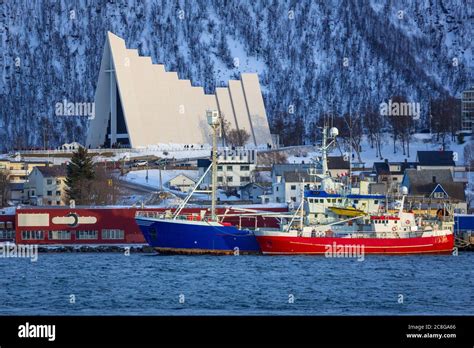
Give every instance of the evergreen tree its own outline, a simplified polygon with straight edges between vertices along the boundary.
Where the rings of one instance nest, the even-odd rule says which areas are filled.
[[[89,204],[91,197],[90,198],[91,189],[95,175],[93,161],[86,148],[80,147],[73,155],[67,166],[67,176],[66,180],[67,188],[66,192],[69,200],[74,200],[76,204]]]

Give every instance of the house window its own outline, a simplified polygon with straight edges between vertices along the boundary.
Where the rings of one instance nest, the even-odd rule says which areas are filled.
[[[435,192],[434,194],[434,198],[443,198],[445,197],[444,192]]]
[[[61,201],[56,201],[56,205],[61,205]]]
[[[232,171],[233,170],[233,166],[232,165],[228,165],[227,168],[228,171]]]
[[[222,165],[218,166],[217,165],[217,170],[220,171],[222,171]]]
[[[56,191],[56,196],[60,196],[61,194],[61,192],[60,191]]]
[[[217,182],[223,182],[223,177],[219,176],[218,178],[217,176]]]
[[[277,185],[276,189],[277,193],[279,191],[279,187]]]
[[[291,190],[296,190],[296,185],[291,185],[290,189],[291,187]]]
[[[291,201],[294,202],[296,202],[296,197],[292,196],[294,197],[291,197]]]
[[[47,179],[47,184],[50,185],[52,184],[52,179]]]
[[[241,177],[241,181],[244,182],[250,182],[250,177]]]
[[[59,185],[61,184],[61,180],[57,179],[59,180],[56,180],[56,184]]]
[[[52,191],[47,191],[47,196],[52,196]]]
[[[240,171],[248,171],[250,170],[250,166],[246,165],[241,165],[240,167]]]
[[[233,177],[232,176],[228,176],[227,178],[227,182],[233,182]]]

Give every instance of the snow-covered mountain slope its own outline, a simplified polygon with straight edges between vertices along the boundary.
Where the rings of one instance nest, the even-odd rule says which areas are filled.
[[[191,79],[194,85],[202,85],[209,94],[216,86],[241,72],[259,72],[267,110],[272,126],[279,119],[284,119],[285,131],[303,127],[309,131],[311,123],[324,111],[356,112],[368,104],[377,105],[394,95],[405,95],[408,99],[422,103],[422,114],[427,115],[426,103],[429,99],[443,93],[457,95],[470,84],[469,75],[472,70],[472,0],[324,1],[230,1],[214,0],[146,1],[85,1],[1,0],[0,6],[0,149],[53,146],[69,141],[84,141],[87,118],[55,116],[55,104],[64,100],[76,102],[92,102],[106,31],[110,30],[124,38],[129,48],[138,48],[140,55],[150,55],[154,63],[164,63],[168,71],[176,70],[181,78]]]

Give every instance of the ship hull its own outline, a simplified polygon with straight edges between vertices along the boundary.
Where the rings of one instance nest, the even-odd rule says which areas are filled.
[[[224,226],[220,224],[216,223],[201,221],[189,221],[147,218],[137,218],[136,221],[148,244],[161,254],[202,254],[225,255],[248,254],[260,254],[260,249],[258,243],[252,231],[246,230],[241,230],[233,226],[228,225]]]
[[[261,235],[256,237],[263,254],[272,255],[321,254],[333,253],[335,249],[347,250],[351,247],[363,247],[364,254],[448,254],[452,252],[454,247],[454,241],[452,233],[447,235],[428,237],[402,238],[352,238],[330,237],[300,237]]]

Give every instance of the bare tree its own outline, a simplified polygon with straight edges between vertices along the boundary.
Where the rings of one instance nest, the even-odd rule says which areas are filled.
[[[9,176],[9,172],[6,170],[0,170],[0,207],[4,207],[8,205],[8,200],[10,191],[9,188],[9,179],[8,181]]]
[[[91,204],[105,205],[110,204],[115,204],[116,198],[117,190],[115,186],[115,179],[107,169],[105,165],[99,165],[95,164],[95,174],[94,178],[91,183],[90,188],[91,190],[90,194],[90,198]]]
[[[372,147],[376,147],[376,156],[382,159],[383,157],[381,151],[382,135],[382,131],[384,123],[384,118],[380,116],[380,115],[375,108],[368,106],[364,113],[364,124],[367,131],[368,137]]]
[[[227,140],[230,145],[235,147],[244,146],[249,139],[250,135],[246,130],[242,129],[234,129],[227,132]]]
[[[430,102],[431,118],[431,124],[432,132],[436,133],[437,141],[441,143],[444,149],[446,145],[446,139],[449,133],[452,140],[455,140],[456,132],[460,129],[461,119],[460,103],[458,99],[448,96],[447,97],[436,99]]]
[[[361,115],[358,115],[350,113],[346,113],[343,117],[343,119],[349,134],[348,139],[349,145],[356,153],[359,162],[362,162],[361,156],[360,151],[361,153],[361,143],[363,130],[362,127],[362,119]]]
[[[405,115],[399,114],[397,115],[391,115],[388,117],[392,132],[394,151],[394,155],[396,152],[396,144],[397,140],[400,140],[402,147],[403,155],[409,155],[409,144],[411,136],[411,132],[413,127],[413,115]],[[407,103],[407,99],[403,96],[396,95],[391,98],[392,104],[396,104],[401,105]]]

